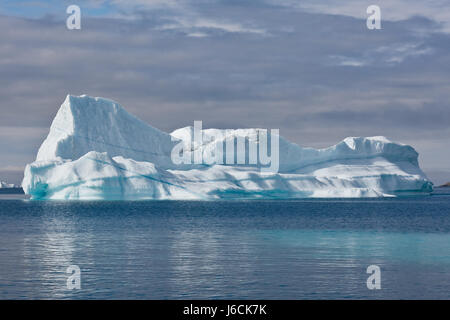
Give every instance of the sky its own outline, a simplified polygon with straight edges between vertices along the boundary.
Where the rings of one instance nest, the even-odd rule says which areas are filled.
[[[447,0],[391,0],[385,1],[339,0],[164,0],[83,0],[20,1],[1,0],[0,9],[0,180],[20,184],[25,164],[34,162],[37,151],[47,134],[53,118],[67,94],[99,96],[112,99],[151,125],[167,132],[193,124],[194,120],[203,120],[203,128],[279,128],[281,135],[303,146],[321,148],[333,145],[348,136],[385,136],[393,141],[412,145],[419,153],[419,163],[433,183],[440,184],[450,180],[450,5]],[[66,7],[76,3],[81,9],[81,30],[67,30],[66,25]],[[369,30],[366,25],[367,7],[374,4],[381,8],[381,30]]]

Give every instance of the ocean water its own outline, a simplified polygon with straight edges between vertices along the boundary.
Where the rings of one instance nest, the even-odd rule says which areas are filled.
[[[190,201],[83,202],[32,201],[19,199],[0,200],[0,299],[360,299],[450,299],[450,192],[441,191],[433,196],[389,199],[313,199],[282,201],[226,201],[212,202]],[[368,290],[366,283],[368,276],[366,270],[369,265],[378,265],[381,271],[381,290]],[[66,282],[69,276],[66,272],[69,265],[78,265],[81,271],[81,289],[68,290]]]

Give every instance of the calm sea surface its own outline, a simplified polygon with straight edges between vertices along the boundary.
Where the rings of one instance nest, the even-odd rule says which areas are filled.
[[[189,201],[93,202],[49,202],[15,199],[0,199],[0,299],[213,299],[346,299],[426,298],[450,299],[450,192],[444,190],[432,196],[394,199],[264,201],[229,201],[211,202]],[[381,290],[368,290],[366,269],[369,265],[378,265],[381,270]],[[69,275],[65,270],[71,265],[78,265],[81,271],[81,289],[69,290],[65,284]]]

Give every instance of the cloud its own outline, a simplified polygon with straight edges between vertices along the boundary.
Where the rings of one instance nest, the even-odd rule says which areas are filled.
[[[204,37],[208,35],[208,31],[219,31],[231,33],[249,33],[262,35],[266,34],[266,30],[259,28],[246,27],[239,23],[224,22],[212,20],[201,18],[187,19],[175,18],[171,23],[162,25],[156,29],[163,30],[172,30],[181,31],[185,33],[189,36],[200,37]]]
[[[337,55],[330,55],[330,63],[340,66],[346,66],[359,67],[371,65],[390,65],[402,63],[405,59],[423,56],[424,55],[430,55],[433,53],[433,49],[422,44],[408,43],[403,44],[395,44],[388,46],[381,46],[377,48],[367,50],[363,54],[356,57],[352,57]]]
[[[450,32],[450,7],[447,0],[378,0],[374,2],[373,0],[348,0],[344,1],[338,0],[326,0],[322,1],[308,0],[299,1],[295,0],[268,0],[271,4],[284,6],[316,13],[324,13],[336,15],[342,15],[354,17],[360,19],[367,19],[366,11],[367,7],[374,4],[380,6],[381,12],[382,20],[395,21],[407,20],[416,17],[424,17],[440,24],[441,30],[446,32]]]
[[[380,47],[375,50],[375,54],[381,56],[383,60],[389,63],[402,63],[406,58],[416,57],[424,55],[428,55],[433,53],[433,49],[419,44],[412,44],[408,43],[406,44],[401,44],[394,46],[384,46]]]
[[[365,66],[369,63],[363,59],[343,56],[337,55],[331,55],[329,56],[330,60],[330,63],[333,64],[340,66],[345,66],[360,67]]]
[[[186,34],[190,37],[197,37],[200,38],[209,36],[205,33],[199,32],[195,32],[191,33]]]

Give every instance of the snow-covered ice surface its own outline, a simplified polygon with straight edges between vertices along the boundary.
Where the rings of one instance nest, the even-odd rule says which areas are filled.
[[[5,182],[1,181],[0,182],[0,188],[13,188],[17,187],[13,184],[9,184]]]
[[[394,143],[383,137],[350,137],[335,145],[324,149],[303,148],[280,137],[280,163],[278,173],[261,173],[259,165],[175,165],[171,159],[171,151],[180,141],[189,142],[193,134],[193,127],[180,128],[169,135],[149,125],[130,114],[116,102],[101,98],[68,95],[54,119],[48,136],[40,148],[35,162],[26,166],[22,188],[34,199],[103,199],[107,200],[162,199],[202,199],[283,198],[324,197],[376,197],[423,194],[430,194],[432,186],[418,165],[418,153],[410,146]],[[251,138],[257,135],[258,129],[239,129],[220,132],[223,140],[241,135],[248,138],[247,149],[258,141]],[[218,129],[202,129],[205,151],[208,144],[219,142],[210,140],[217,136]]]

